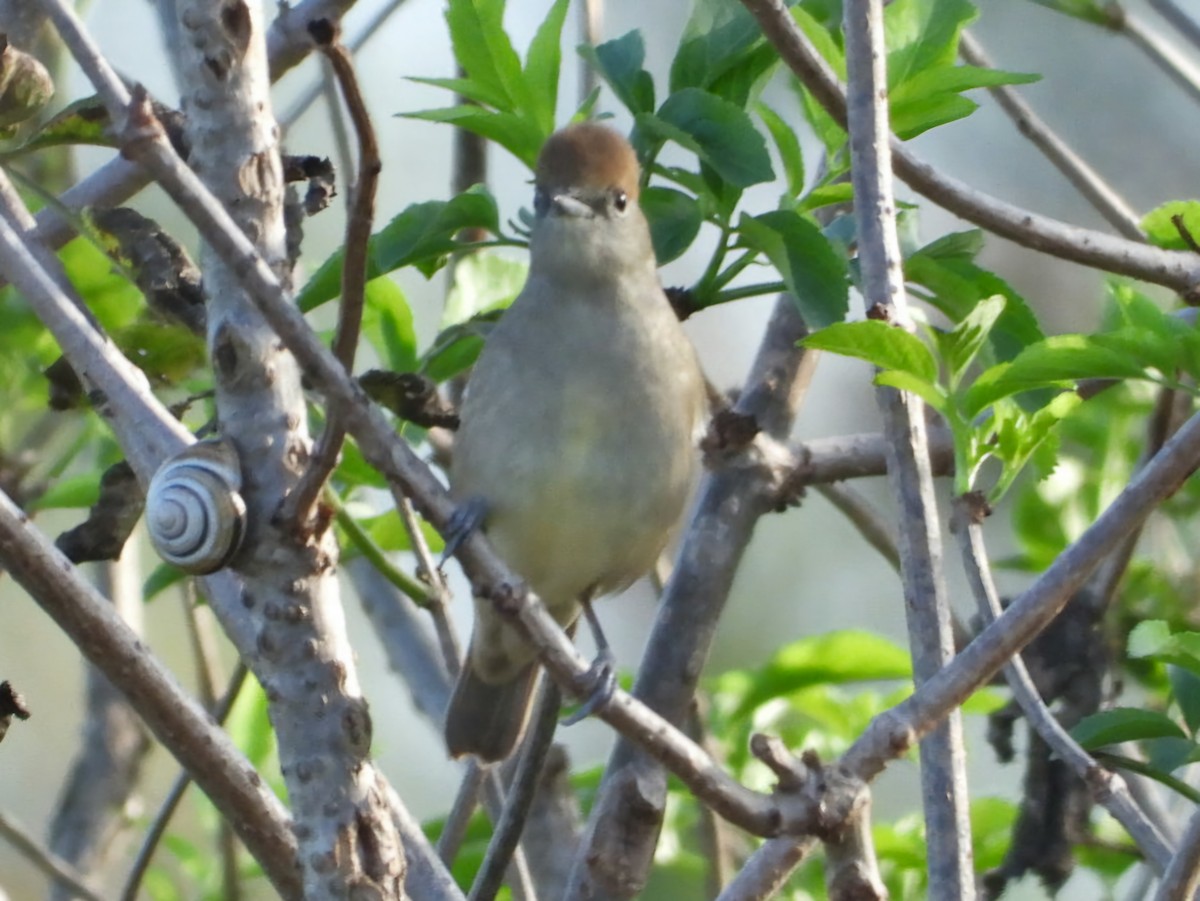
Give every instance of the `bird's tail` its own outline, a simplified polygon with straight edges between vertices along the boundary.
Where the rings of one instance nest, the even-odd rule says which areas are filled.
[[[522,737],[528,718],[538,666],[534,663],[528,664],[511,680],[496,684],[488,683],[479,678],[469,660],[464,663],[448,707],[445,725],[445,736],[449,752],[454,758],[471,753],[486,763],[497,762],[508,757]]]

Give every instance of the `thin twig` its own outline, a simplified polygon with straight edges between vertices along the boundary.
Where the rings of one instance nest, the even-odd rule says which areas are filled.
[[[192,780],[190,773],[185,768],[176,778],[146,833],[128,874],[120,898],[124,901],[136,901],[141,883],[162,837],[165,832]],[[224,725],[243,686],[248,672],[246,665],[239,662],[220,701],[213,709],[212,715],[218,724]]]
[[[60,200],[65,207],[75,210],[116,207],[145,187],[151,178],[145,169],[118,155],[82,181],[62,194]],[[273,81],[304,58],[312,50],[312,42],[303,26],[317,12],[323,18],[343,13],[354,1],[305,0],[274,21],[268,30],[268,51],[271,57],[271,77]],[[52,248],[61,247],[76,233],[74,227],[52,207],[48,206],[38,211],[36,237]],[[388,6],[380,10],[350,45],[354,52],[404,0],[391,0]],[[305,106],[319,96],[319,84]],[[285,117],[282,121],[289,123],[294,119]]]
[[[1191,815],[1176,852],[1163,873],[1155,897],[1156,901],[1180,901],[1194,897],[1200,884],[1200,810]]]
[[[1123,826],[1155,869],[1161,873],[1171,861],[1172,850],[1156,825],[1146,817],[1130,795],[1124,781],[1119,775],[1103,769],[1065,730],[1042,700],[1019,653],[1004,668],[1011,689],[1025,717],[1038,734],[1089,788],[1095,797]],[[988,511],[982,496],[970,494],[956,499],[954,530],[957,537],[965,571],[984,623],[989,625],[995,622],[1003,611],[992,579],[983,539],[981,524]]]
[[[86,901],[104,901],[103,897],[87,885],[82,874],[69,864],[45,848],[26,830],[0,811],[0,834],[18,852],[54,881],[68,887]]]
[[[1109,8],[1117,22],[1117,29],[1124,34],[1162,71],[1167,75],[1195,101],[1200,101],[1200,74],[1190,60],[1185,57],[1175,48],[1165,41],[1139,17],[1131,14],[1117,3],[1110,3]]]
[[[895,214],[889,139],[886,63],[882,0],[845,0],[844,30],[848,78],[847,111],[863,299],[869,316],[877,315],[899,328],[912,328],[907,306]],[[889,443],[888,478],[898,509],[902,584],[915,682],[918,688],[944,667],[955,654],[950,607],[941,570],[941,537],[930,463],[925,408],[919,398],[882,386],[876,393]],[[928,896],[933,899],[972,899],[975,891],[961,714],[955,710],[920,743],[920,772],[928,849]]]
[[[1118,232],[1131,240],[1140,241],[1144,240],[1139,218],[1118,193],[1043,120],[1012,86],[998,85],[988,89],[1000,106],[1016,125],[1019,132],[1031,141],[1042,153]],[[969,32],[964,31],[960,37],[959,52],[963,59],[974,66],[991,68],[993,64],[982,46]]]
[[[706,860],[705,875],[705,897],[716,898],[730,881],[734,864],[728,831],[723,823],[708,806],[699,803],[697,830],[698,845],[702,859]],[[687,720],[687,734],[716,760],[718,755],[706,725],[707,698],[699,694],[694,700]]]
[[[339,41],[335,27],[329,22],[310,23],[310,31],[318,48],[326,57],[342,92],[358,141],[359,163],[356,183],[350,192],[351,199],[347,215],[341,278],[341,299],[337,329],[333,343],[334,354],[349,374],[353,372],[364,307],[370,236],[373,227],[375,199],[381,166],[377,139],[354,68],[352,56]],[[284,516],[298,523],[308,523],[322,488],[336,466],[345,436],[345,425],[337,407],[326,409],[326,423],[313,451],[309,464],[285,505]]]
[[[345,45],[352,55],[356,55],[369,39],[373,37],[387,20],[407,0],[391,0],[376,11],[371,18]],[[324,89],[322,81],[314,81],[291,105],[279,118],[280,123],[285,129],[293,125],[322,93]],[[271,76],[275,79],[276,75],[273,67]],[[275,46],[269,43],[269,51]]]
[[[765,901],[776,896],[785,885],[792,873],[816,846],[816,838],[807,837],[801,840],[784,841],[778,840],[763,845],[738,872],[715,901]]]
[[[89,665],[86,669],[86,710],[81,735],[81,747],[63,784],[48,832],[49,850],[84,873],[103,872],[117,844],[114,840],[131,826],[124,812],[139,788],[144,772],[144,761],[152,745],[149,733],[140,717],[103,672]],[[137,545],[131,542],[123,549],[119,560],[102,562],[94,567],[96,587],[110,600],[116,613],[138,634],[143,634],[142,578]],[[48,894],[49,901],[66,901],[75,897],[68,887],[59,885]]]
[[[1200,49],[1200,23],[1185,11],[1173,0],[1149,0],[1149,6],[1153,9],[1169,23],[1197,49]]]
[[[429,588],[429,602],[425,605],[431,616],[447,670],[455,677],[459,673],[462,657],[461,643],[449,614],[450,591],[444,575],[438,567],[423,533],[411,500],[405,495],[395,492],[393,494],[399,516],[409,538],[410,546],[416,558],[418,571],[423,581]]]
[[[604,0],[584,0],[577,7],[579,18],[579,30],[580,40],[583,45],[589,47],[596,47],[603,39]],[[580,82],[578,94],[578,102],[581,106],[597,87],[597,74],[591,64],[581,54],[580,63]]]
[[[429,586],[413,578],[401,569],[393,565],[384,552],[369,534],[346,509],[340,498],[331,490],[325,494],[326,501],[333,508],[336,521],[345,531],[350,541],[382,576],[419,606],[425,607],[432,603],[432,596]]]
[[[462,845],[470,819],[476,809],[480,790],[487,776],[487,768],[480,766],[473,757],[468,762],[453,803],[447,815],[436,845],[437,855],[448,867],[453,863]]]
[[[100,594],[80,577],[74,567],[28,523],[23,513],[0,491],[0,558],[32,598],[49,614],[91,663],[102,669],[135,708],[160,741],[193,776],[223,816],[230,819],[277,889],[288,898],[298,895],[301,887],[295,870],[296,846],[288,818],[280,803],[229,739],[181,688]]]
[[[541,695],[530,733],[507,791],[503,811],[497,822],[483,862],[468,896],[468,901],[492,901],[499,890],[506,870],[518,849],[522,831],[537,792],[540,777],[556,731],[561,703],[561,694],[556,684],[543,678]]]

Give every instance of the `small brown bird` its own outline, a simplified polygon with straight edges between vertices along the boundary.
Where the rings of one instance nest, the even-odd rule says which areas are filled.
[[[584,122],[550,136],[538,158],[529,273],[524,288],[489,337],[473,371],[463,406],[450,474],[453,494],[478,520],[499,554],[525,580],[560,624],[570,626],[593,597],[623,589],[651,569],[681,515],[696,473],[695,443],[705,410],[704,382],[693,350],[660,285],[648,225],[639,207],[639,164],[629,142],[607,127]],[[535,650],[484,601],[477,600],[475,626],[466,663],[449,706],[445,730],[449,753],[496,761],[509,755],[524,733],[536,671]]]

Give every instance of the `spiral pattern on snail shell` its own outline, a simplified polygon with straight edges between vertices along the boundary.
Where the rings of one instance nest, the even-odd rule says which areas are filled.
[[[151,480],[146,496],[146,522],[151,540],[160,557],[190,574],[207,574],[217,571],[227,565],[239,548],[245,533],[246,505],[240,493],[241,474],[237,451],[226,439],[211,439],[195,443],[162,465]]]

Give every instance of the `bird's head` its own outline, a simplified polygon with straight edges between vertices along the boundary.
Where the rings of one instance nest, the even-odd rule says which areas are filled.
[[[531,268],[545,272],[573,273],[577,279],[590,276],[609,278],[618,273],[655,265],[648,227],[638,205],[640,166],[629,142],[613,130],[596,123],[579,123],[556,132],[547,140],[538,158],[535,180],[535,224],[531,239]]]

